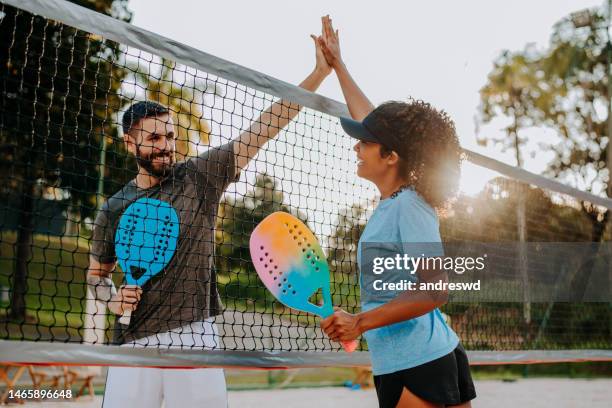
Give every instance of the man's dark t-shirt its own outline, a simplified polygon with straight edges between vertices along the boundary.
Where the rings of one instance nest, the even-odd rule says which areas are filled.
[[[137,188],[134,179],[106,201],[95,220],[92,242],[91,255],[101,263],[114,263],[117,259],[115,251],[115,233],[122,214],[134,201],[145,197],[166,202],[174,208],[179,219],[179,234],[176,249],[172,258],[163,270],[143,285],[143,293],[137,309],[133,313],[128,327],[115,323],[114,342],[120,344],[155,334],[165,332],[221,313],[222,305],[218,294],[214,269],[214,231],[218,205],[224,191],[230,183],[235,181],[235,160],[232,143],[211,149],[195,158],[174,165],[170,174],[157,185],[148,189]]]

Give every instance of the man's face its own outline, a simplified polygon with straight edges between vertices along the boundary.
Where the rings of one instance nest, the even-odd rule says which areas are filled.
[[[161,114],[155,117],[148,117],[141,120],[133,125],[129,133],[128,149],[136,158],[139,165],[143,168],[151,175],[157,177],[162,177],[168,175],[175,161],[176,144],[174,126],[173,121],[169,114]]]

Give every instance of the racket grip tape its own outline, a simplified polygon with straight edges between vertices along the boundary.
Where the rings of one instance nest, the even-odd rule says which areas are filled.
[[[131,315],[132,311],[130,310],[126,311],[125,311],[123,315],[119,318],[119,323],[125,325],[129,325],[131,319]]]

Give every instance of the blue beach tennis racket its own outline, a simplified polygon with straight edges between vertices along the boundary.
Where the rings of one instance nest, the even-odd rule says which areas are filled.
[[[124,212],[121,217],[115,235],[115,250],[119,265],[123,271],[127,285],[142,286],[153,277],[163,270],[172,258],[176,250],[179,234],[179,218],[175,210],[169,203],[155,199],[147,198],[141,198],[132,203]],[[128,325],[130,321],[131,311],[126,311],[119,320],[120,323]]]

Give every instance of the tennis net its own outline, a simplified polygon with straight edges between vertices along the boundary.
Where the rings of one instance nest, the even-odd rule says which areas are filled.
[[[119,10],[108,11],[114,18],[63,1],[5,0],[0,9],[2,111],[0,118],[2,169],[0,217],[0,283],[3,287],[0,359],[4,361],[173,366],[267,366],[367,365],[366,342],[355,355],[348,355],[322,333],[316,317],[284,307],[271,296],[259,280],[249,257],[249,234],[264,217],[275,211],[288,211],[307,223],[319,239],[330,263],[333,303],[351,312],[359,311],[360,293],[356,263],[358,238],[378,200],[374,187],[357,177],[351,140],[341,131],[338,116],[349,116],[345,105],[120,21],[124,16]],[[168,106],[175,122],[178,162],[185,162],[236,139],[269,106],[281,100],[301,105],[300,113],[265,146],[222,195],[210,240],[200,244],[216,248],[211,296],[218,292],[222,301],[212,319],[219,331],[208,353],[182,338],[212,334],[199,332],[177,332],[177,340],[160,344],[150,340],[134,348],[107,346],[121,329],[105,305],[95,301],[85,281],[97,217],[106,201],[136,176],[136,164],[122,141],[121,121],[125,111],[135,101],[150,100]],[[443,242],[479,242],[494,243],[559,242],[586,243],[610,241],[603,223],[612,202],[466,150],[464,174],[487,172],[489,180],[477,191],[461,193],[450,212],[440,219]],[[477,301],[462,298],[448,303],[442,311],[477,363],[536,361],[612,360],[610,304],[598,298],[558,299],[554,289],[547,299],[533,299],[526,285],[510,296]],[[176,281],[164,296],[195,297],[190,281]],[[182,318],[171,314],[162,324],[175,330],[186,327]],[[521,270],[519,251],[511,256],[513,270]],[[123,282],[123,274],[114,273],[117,287]],[[205,235],[181,238],[201,241]],[[576,270],[564,271],[570,281]],[[282,121],[285,110],[271,121]]]

